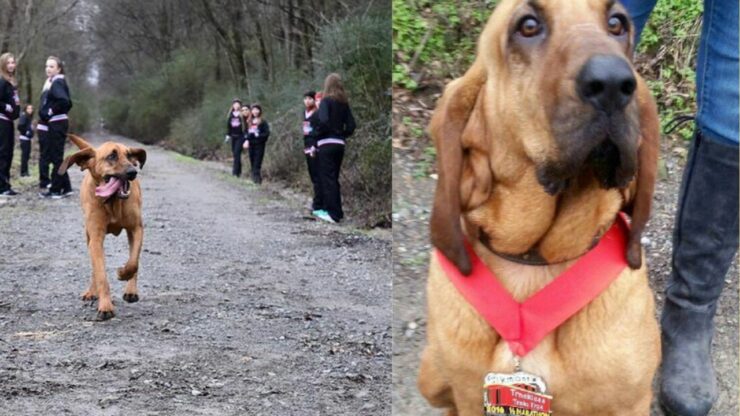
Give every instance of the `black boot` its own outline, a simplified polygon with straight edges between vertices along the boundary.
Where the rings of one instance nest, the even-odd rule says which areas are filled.
[[[718,299],[724,286],[724,278],[738,249],[738,146],[715,140],[696,133],[685,169],[674,230],[672,275],[666,289],[666,299],[661,320],[663,361],[661,371],[660,402],[669,414],[684,416],[707,415],[718,395],[717,383],[711,357],[711,343],[714,330],[713,321]]]

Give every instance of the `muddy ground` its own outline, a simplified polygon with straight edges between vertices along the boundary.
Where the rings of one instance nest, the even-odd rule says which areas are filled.
[[[415,387],[419,357],[425,340],[425,285],[429,252],[428,225],[435,183],[433,177],[433,156],[430,150],[431,144],[424,133],[435,100],[441,90],[441,84],[426,87],[416,95],[400,90],[394,91],[393,226],[394,312],[393,323],[393,415],[439,415],[443,414],[428,406]],[[646,235],[649,240],[646,248],[651,285],[655,292],[659,314],[663,301],[662,292],[670,272],[671,237],[676,203],[686,152],[686,142],[664,137],[662,144],[662,172],[654,200],[654,211]],[[713,357],[719,380],[720,396],[710,414],[714,416],[738,415],[738,269],[736,260],[726,278],[726,286],[721,298],[715,320],[716,332],[713,342]],[[660,416],[664,413],[654,404],[651,416]]]
[[[105,242],[106,266],[115,305],[115,319],[97,323],[95,304],[79,300],[91,274],[78,195],[59,201],[37,198],[34,178],[13,182],[24,194],[0,206],[0,415],[387,415],[390,411],[391,367],[391,240],[389,231],[362,232],[349,225],[331,225],[306,219],[308,197],[290,193],[273,184],[260,188],[229,176],[225,164],[198,162],[155,147],[147,147],[148,160],[140,175],[144,202],[145,237],[139,272],[140,302],[129,304],[121,299],[123,284],[114,278],[115,268],[124,264],[128,254],[125,238],[109,236]],[[70,170],[73,186],[78,189],[83,174],[76,168]],[[87,135],[93,142],[101,142],[102,135]]]

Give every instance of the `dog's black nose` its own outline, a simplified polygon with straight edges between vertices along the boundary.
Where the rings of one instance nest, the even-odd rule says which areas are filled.
[[[630,101],[636,88],[636,80],[629,64],[621,57],[614,55],[595,55],[584,64],[576,80],[576,88],[581,98],[599,110],[609,113],[624,108]]]
[[[135,179],[137,175],[137,171],[136,168],[132,167],[128,167],[126,171],[126,176],[128,180],[133,180]]]

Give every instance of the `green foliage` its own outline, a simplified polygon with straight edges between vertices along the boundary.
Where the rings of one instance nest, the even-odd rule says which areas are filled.
[[[643,30],[638,48],[642,63],[638,66],[641,73],[648,78],[648,83],[659,107],[662,129],[677,115],[696,113],[695,70],[703,7],[703,3],[691,0],[668,0],[658,2]],[[693,133],[692,124],[685,124],[677,133],[686,140],[690,139]]]
[[[393,83],[398,86],[413,89],[417,87],[417,74],[421,67],[431,75],[440,77],[459,76],[474,59],[477,39],[497,1],[486,0],[467,0],[438,2],[414,0],[393,0],[393,52],[395,59],[393,70]]]
[[[109,97],[103,107],[103,116],[108,127],[114,131],[129,136],[145,143],[154,143],[166,137],[169,132],[168,127],[172,119],[177,117],[198,105],[201,101],[205,91],[205,74],[213,64],[205,64],[205,60],[198,51],[182,50],[175,54],[171,61],[165,63],[153,74],[143,74],[134,79],[126,95]]]
[[[181,153],[200,159],[216,157],[227,152],[229,146],[224,146],[224,137],[226,133],[226,119],[231,99],[225,97],[233,97],[237,95],[235,90],[222,86],[212,85],[205,94],[204,99],[195,107],[187,110],[171,121],[167,145]]]

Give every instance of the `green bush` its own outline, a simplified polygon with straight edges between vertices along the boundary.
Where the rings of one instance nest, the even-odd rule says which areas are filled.
[[[211,86],[197,107],[187,110],[171,122],[167,141],[167,146],[177,151],[199,159],[210,158],[216,158],[230,153],[230,147],[224,145],[224,137],[226,133],[226,117],[231,100],[236,95],[233,89],[223,87]]]
[[[395,60],[393,67],[393,81],[395,85],[412,89],[417,87],[418,73],[422,67],[430,76],[445,77],[457,77],[468,67],[474,58],[477,39],[497,1],[479,0],[439,1],[435,2],[415,0],[393,0],[393,53]]]
[[[638,48],[638,71],[648,79],[648,83],[659,107],[662,127],[669,123],[677,114],[696,113],[695,70],[703,7],[703,3],[690,0],[671,0],[658,2],[643,30]],[[690,123],[684,125],[677,133],[687,141],[693,133],[693,127]]]
[[[140,75],[133,81],[125,94],[108,98],[103,108],[103,117],[108,127],[115,132],[129,136],[144,143],[151,144],[167,137],[171,121],[199,105],[205,91],[204,81],[207,72],[212,65],[198,51],[182,50],[175,54],[171,61],[165,63],[155,71]]]

